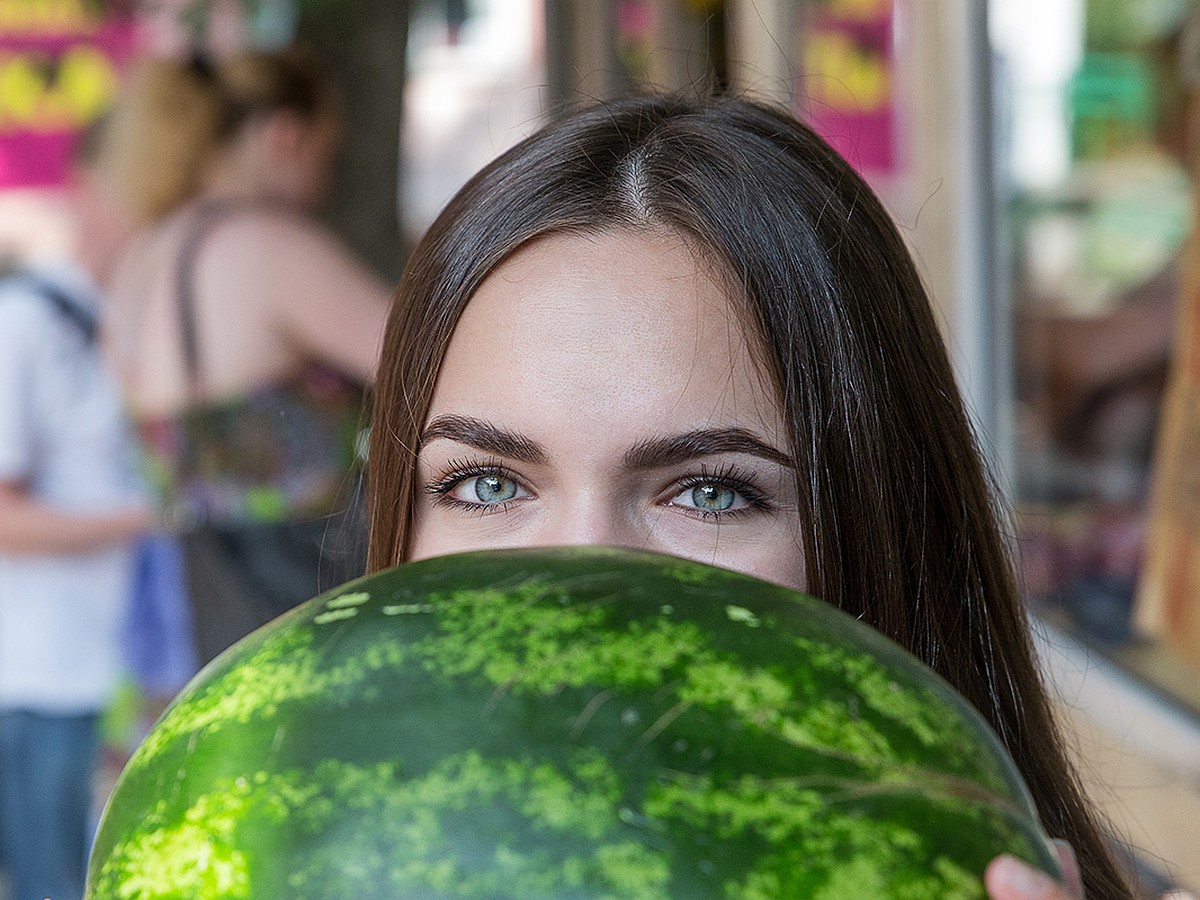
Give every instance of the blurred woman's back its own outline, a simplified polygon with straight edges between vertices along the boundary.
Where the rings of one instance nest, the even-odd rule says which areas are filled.
[[[209,658],[247,630],[318,591],[319,548],[327,541],[327,522],[352,467],[364,389],[373,379],[389,289],[308,215],[323,199],[339,135],[337,102],[320,66],[303,51],[245,53],[215,66],[149,60],[135,73],[105,132],[107,179],[147,223],[119,264],[110,288],[107,340],[153,464],[168,519],[184,532],[202,659]],[[343,570],[326,573],[337,579],[355,573]]]

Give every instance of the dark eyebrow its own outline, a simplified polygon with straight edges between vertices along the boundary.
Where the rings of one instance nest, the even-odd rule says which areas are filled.
[[[767,444],[748,431],[740,428],[702,429],[675,436],[649,439],[639,442],[625,454],[624,465],[631,469],[649,469],[665,467],[683,462],[696,457],[726,452],[743,453],[761,457],[789,468],[795,468],[795,463],[790,456]]]
[[[447,415],[435,418],[421,434],[421,446],[437,438],[448,439],[471,446],[483,451],[532,464],[546,464],[549,456],[541,445],[518,433],[503,430],[488,422],[465,416]]]

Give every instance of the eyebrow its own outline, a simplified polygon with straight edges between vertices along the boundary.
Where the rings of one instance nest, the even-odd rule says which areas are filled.
[[[636,470],[661,468],[677,464],[697,457],[722,453],[742,453],[759,457],[788,468],[795,468],[795,462],[791,457],[742,428],[715,428],[695,430],[674,436],[647,439],[637,443],[624,454],[623,463],[626,468]],[[435,418],[421,434],[421,446],[439,438],[452,440],[486,452],[533,464],[547,464],[550,456],[541,444],[519,433],[502,429],[487,421],[465,416],[446,415]]]
[[[465,416],[447,415],[435,418],[421,434],[421,446],[438,438],[449,439],[491,453],[527,463],[543,465],[549,461],[549,456],[540,444],[518,433],[504,430],[487,421]]]
[[[649,469],[667,467],[696,457],[721,453],[741,453],[760,457],[785,467],[795,468],[795,462],[791,457],[761,440],[749,431],[739,428],[696,429],[683,434],[668,437],[647,439],[634,445],[624,456],[625,467],[632,469]]]

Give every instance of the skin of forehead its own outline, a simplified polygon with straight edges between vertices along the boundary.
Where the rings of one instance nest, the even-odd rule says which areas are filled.
[[[602,390],[638,393],[646,407],[663,406],[667,395],[681,396],[695,377],[724,378],[713,398],[728,407],[749,408],[753,420],[770,426],[764,438],[779,445],[779,409],[756,348],[759,342],[746,331],[741,299],[729,288],[730,280],[693,241],[670,230],[610,230],[594,234],[557,234],[540,237],[517,250],[484,281],[462,315],[444,361],[430,416],[473,402],[469,396],[454,397],[452,387],[466,367],[477,365],[479,348],[509,347],[500,377],[512,375],[514,370],[542,370],[541,384],[521,382],[520,388],[538,390],[553,382],[581,397]],[[555,339],[540,342],[553,359],[532,359],[520,353],[532,330],[552,327],[559,329]],[[664,373],[663,358],[670,356],[676,364]],[[621,368],[607,365],[614,355],[623,361]],[[692,428],[711,423],[696,421]]]

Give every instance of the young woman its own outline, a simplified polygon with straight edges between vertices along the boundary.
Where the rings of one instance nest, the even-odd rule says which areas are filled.
[[[608,543],[663,551],[739,569],[807,591],[869,622],[941,673],[987,716],[1025,775],[1049,832],[1069,842],[1078,856],[1089,899],[1131,896],[1066,757],[1033,661],[1021,603],[987,481],[921,281],[894,226],[862,180],[818,137],[786,115],[748,101],[645,98],[616,102],[579,113],[531,137],[482,171],[452,201],[418,247],[401,282],[384,343],[370,451],[371,569],[448,551],[526,544]],[[993,898],[1069,896],[1064,889],[1003,857],[988,872]]]
[[[120,261],[112,285],[106,336],[162,490],[165,517],[183,532],[200,659],[205,662],[246,632],[318,590],[318,575],[346,575],[320,553],[353,464],[364,386],[372,381],[390,290],[309,215],[325,193],[339,130],[338,106],[326,72],[309,53],[297,49],[272,53],[246,52],[214,64],[149,60],[135,73],[105,127],[100,171],[147,224]]]

